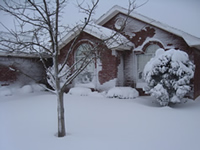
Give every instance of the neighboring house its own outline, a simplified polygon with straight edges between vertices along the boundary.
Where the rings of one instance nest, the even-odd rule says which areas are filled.
[[[71,65],[82,57],[82,52],[86,49],[92,49],[92,47],[98,47],[102,50],[99,57],[84,70],[76,79],[72,84],[75,86],[87,86],[100,91],[109,89],[115,86],[129,86],[134,87],[141,91],[142,88],[145,84],[142,76],[142,72],[146,63],[154,56],[155,52],[158,48],[163,48],[167,50],[171,48],[183,50],[189,55],[190,60],[194,62],[196,66],[193,84],[193,97],[195,98],[200,95],[200,62],[199,64],[200,56],[200,38],[197,38],[182,31],[178,30],[134,12],[127,16],[127,10],[119,6],[115,6],[96,21],[96,25],[86,27],[83,33],[82,32],[72,49],[68,65]],[[72,42],[75,37],[79,32],[79,30],[75,28],[74,32],[68,34],[64,37],[60,46],[60,62],[62,62],[69,49]],[[109,40],[105,41],[111,34],[114,34],[117,40]],[[125,28],[122,28],[123,21],[127,19]]]
[[[0,86],[6,86],[4,85],[14,84],[12,83],[23,85],[31,83],[31,82],[46,83],[46,73],[42,63],[39,56],[35,54],[31,54],[19,52],[8,53],[4,52],[0,52]]]

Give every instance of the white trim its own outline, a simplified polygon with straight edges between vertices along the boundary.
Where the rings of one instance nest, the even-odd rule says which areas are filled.
[[[149,37],[143,42],[144,43],[136,48],[135,47],[133,51],[136,52],[143,52],[143,50],[142,50],[145,45],[149,43],[154,42],[160,43],[163,47],[165,46],[163,42],[156,38],[149,38]]]
[[[144,54],[135,54],[136,61],[135,59],[136,65],[136,69],[135,73],[136,77],[136,83],[135,81],[136,85],[136,88],[144,88],[142,87],[146,86],[146,84],[144,80],[143,79],[139,79],[139,77],[138,72],[139,74],[138,69],[139,69],[138,66],[139,63],[137,62],[139,61],[138,58],[140,55],[143,55],[143,57],[146,53],[146,49],[144,53]],[[149,42],[151,41],[149,41],[146,43],[142,45],[144,46]],[[153,55],[156,53],[148,53]],[[152,45],[156,45],[158,44],[154,44]],[[153,41],[155,41],[154,39]]]

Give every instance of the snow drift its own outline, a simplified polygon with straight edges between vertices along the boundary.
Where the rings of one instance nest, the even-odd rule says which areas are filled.
[[[138,97],[139,95],[138,91],[136,89],[129,87],[113,87],[115,88],[111,88],[108,92],[106,96],[109,98],[113,98],[126,99],[132,99]]]

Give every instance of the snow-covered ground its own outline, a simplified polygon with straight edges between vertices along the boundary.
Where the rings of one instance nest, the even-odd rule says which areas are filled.
[[[87,96],[82,96],[66,94],[65,97],[65,112],[66,118],[67,136],[60,138],[56,137],[55,135],[57,131],[57,119],[56,115],[57,109],[55,96],[47,92],[34,92],[30,93],[22,92],[22,93],[9,96],[0,96],[0,150],[200,150],[200,129],[200,121],[199,117],[200,111],[200,98],[195,101],[189,101],[185,104],[181,104],[170,107],[161,107],[156,103],[152,102],[153,98],[146,96],[133,99],[124,99],[108,98],[97,93],[90,94]]]

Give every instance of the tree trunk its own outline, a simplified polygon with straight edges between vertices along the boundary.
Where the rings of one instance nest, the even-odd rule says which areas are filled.
[[[57,94],[57,106],[58,122],[58,137],[64,137],[66,135],[65,126],[64,110],[64,96],[62,91],[58,91]]]

